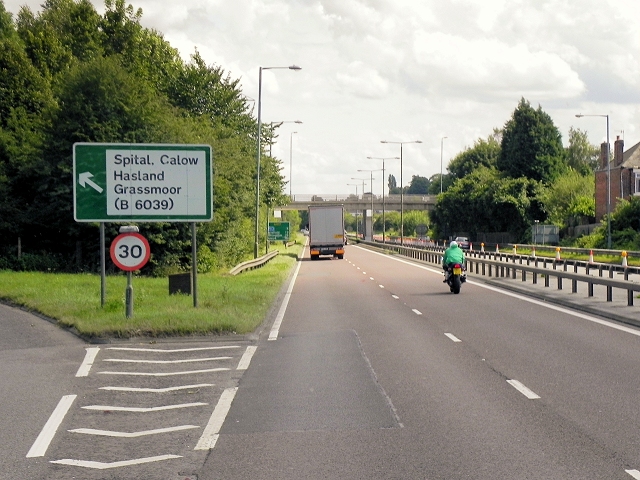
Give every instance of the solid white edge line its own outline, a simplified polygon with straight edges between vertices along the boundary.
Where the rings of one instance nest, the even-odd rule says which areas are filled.
[[[65,416],[77,396],[78,395],[68,395],[63,396],[56,407],[32,446],[26,456],[27,458],[44,456],[50,444]]]
[[[445,333],[445,337],[446,336],[451,340],[454,342],[458,343],[459,342],[463,342],[454,335],[450,333]]]
[[[625,470],[625,472],[632,476],[634,478],[638,480],[640,480],[640,471],[634,469],[632,470]]]
[[[508,291],[495,287],[481,283],[467,280],[466,283],[482,288],[486,289],[540,306],[582,319],[640,337],[640,330],[620,325],[585,314],[552,304],[534,299],[529,297]],[[373,254],[382,256],[385,258],[412,266],[418,268],[436,273],[441,275],[442,271],[438,270],[386,255],[356,246],[356,247]]]
[[[528,398],[533,400],[541,398],[541,397],[520,382],[516,380],[507,380],[507,382],[517,390]]]
[[[236,387],[232,387],[224,390],[213,412],[207,425],[194,450],[209,450],[214,448],[219,436],[219,432],[226,418],[238,388]]]
[[[237,370],[245,370],[248,368],[252,358],[254,354],[257,349],[257,346],[248,346],[239,363],[237,367]]]
[[[99,347],[90,347],[86,349],[86,355],[75,376],[78,377],[84,377],[88,376],[89,372],[98,353],[100,349]]]
[[[108,463],[103,462],[87,461],[71,459],[65,459],[53,461],[49,461],[51,463],[72,466],[77,466],[86,468],[99,469],[99,470],[129,466],[142,464],[170,459],[183,458],[179,455],[161,455],[159,456],[142,458],[124,461],[120,461]]]
[[[288,287],[281,306],[275,320],[269,335],[268,340],[271,341],[277,340],[279,333],[280,326],[287,308],[297,276],[302,262],[299,261],[296,268],[292,279]]]

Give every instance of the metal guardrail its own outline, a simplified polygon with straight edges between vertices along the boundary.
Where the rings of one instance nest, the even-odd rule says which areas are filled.
[[[279,254],[279,250],[275,250],[263,256],[255,259],[243,262],[231,269],[229,273],[234,276],[247,270],[261,267]]]
[[[589,298],[594,296],[594,285],[601,285],[606,287],[607,295],[607,302],[612,302],[612,288],[627,290],[627,306],[633,306],[634,292],[640,292],[640,283],[635,283],[628,280],[629,273],[640,273],[640,269],[633,267],[624,267],[606,264],[590,264],[586,262],[567,260],[558,260],[546,258],[536,258],[503,254],[492,254],[485,252],[471,252],[466,255],[467,271],[476,275],[517,278],[517,273],[520,272],[522,281],[526,281],[529,276],[535,285],[539,276],[544,277],[545,287],[549,286],[551,277],[556,277],[558,289],[562,291],[564,279],[572,281],[572,293],[577,293],[577,282],[583,282],[587,284]],[[443,253],[443,249],[428,250],[389,244],[381,244],[377,242],[360,241],[359,243],[392,251],[406,257],[437,265],[441,264]],[[625,280],[616,280],[612,278],[615,271],[623,271]],[[576,273],[579,266],[586,268],[586,274]],[[591,270],[597,270],[599,274],[598,278],[587,273]],[[608,271],[609,278],[602,277],[604,270]],[[567,271],[569,265],[573,265],[574,272]],[[538,267],[538,263],[543,263],[543,268]],[[554,268],[547,268],[548,263]],[[500,261],[494,258],[500,256]]]

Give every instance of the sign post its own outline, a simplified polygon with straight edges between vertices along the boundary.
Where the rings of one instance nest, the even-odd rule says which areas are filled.
[[[74,219],[79,222],[108,222],[119,221],[156,222],[192,222],[212,220],[212,180],[211,147],[207,145],[121,144],[74,143],[73,150],[74,189]]]
[[[139,222],[192,222],[195,230],[195,222],[211,221],[213,217],[212,196],[212,154],[210,145],[87,143],[75,143],[73,147],[74,203],[74,219],[78,222],[101,222],[101,244],[104,245],[104,222],[134,221]],[[104,268],[102,268],[101,301],[104,307],[105,290]],[[194,307],[197,306],[196,273],[195,267],[193,271]],[[194,242],[192,263],[197,266],[196,249]],[[101,248],[101,265],[104,265],[105,248]]]
[[[268,227],[268,241],[288,241],[290,237],[290,222],[269,222]]]
[[[149,244],[145,237],[138,233],[138,227],[132,226],[119,228],[122,233],[113,240],[110,249],[111,260],[121,269],[127,272],[127,285],[125,293],[126,303],[126,317],[130,319],[133,315],[133,297],[132,272],[141,268],[146,264],[150,256],[150,249]]]

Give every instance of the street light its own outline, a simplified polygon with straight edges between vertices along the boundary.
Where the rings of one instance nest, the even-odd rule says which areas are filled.
[[[383,245],[385,242],[386,227],[385,218],[385,183],[384,185],[385,179],[385,159],[400,159],[400,157],[373,157],[369,156],[368,159],[378,159],[382,160],[382,190],[383,210],[382,208],[383,216]]]
[[[400,144],[400,152],[401,174],[400,180],[401,200],[401,226],[400,230],[401,238],[401,246],[404,245],[403,236],[404,238],[403,223],[403,213],[404,209],[403,194],[403,181],[402,177],[403,169],[403,144],[416,143],[423,143],[419,140],[402,142],[392,141],[384,141],[384,140],[380,143],[391,144]]]
[[[302,124],[303,122],[299,120],[294,120],[296,121],[281,121],[273,122],[275,121],[270,122],[270,126],[272,131],[272,138],[270,142],[270,145],[269,156],[272,156],[272,146],[274,142],[273,141],[273,129],[279,127],[285,123],[291,123]]]
[[[259,217],[260,195],[260,174],[261,152],[261,107],[262,85],[262,74],[263,70],[278,69],[288,69],[297,71],[302,69],[301,67],[294,65],[286,67],[259,67],[259,85],[258,106],[257,123],[258,121],[257,140],[257,161],[256,184],[256,201],[255,224],[254,254],[254,258],[258,258],[259,240]]]
[[[445,136],[441,138],[441,172],[440,181],[440,192],[442,195],[443,191],[443,147],[444,139],[449,138]]]
[[[612,245],[611,234],[611,222],[610,218],[611,202],[611,177],[610,154],[609,124],[609,114],[576,114],[575,117],[580,118],[589,116],[596,117],[606,117],[606,142],[607,146],[606,151],[607,175],[607,248],[611,249]]]
[[[292,140],[293,134],[299,133],[295,131],[290,133],[290,170],[289,174],[290,194],[290,201],[293,201],[292,190]]]

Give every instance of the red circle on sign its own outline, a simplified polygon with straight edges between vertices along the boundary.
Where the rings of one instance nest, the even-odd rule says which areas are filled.
[[[141,268],[148,262],[150,255],[150,247],[147,239],[138,233],[124,233],[117,236],[113,241],[110,247],[110,255],[113,262],[121,269],[127,271],[133,271]]]

